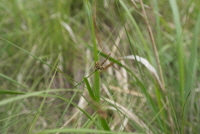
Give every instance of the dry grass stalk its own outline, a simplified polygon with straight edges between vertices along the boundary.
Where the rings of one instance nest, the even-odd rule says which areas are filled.
[[[144,5],[142,1],[143,0],[140,0],[140,2],[142,9],[144,20],[146,24],[148,32],[149,32],[150,39],[152,43],[153,51],[154,49],[154,54],[156,59],[157,65],[159,71],[159,75],[161,79],[161,84],[162,82],[164,93],[165,91],[165,87],[163,75],[161,66],[159,57],[156,45],[153,34],[151,27],[148,20],[147,15],[145,10]]]

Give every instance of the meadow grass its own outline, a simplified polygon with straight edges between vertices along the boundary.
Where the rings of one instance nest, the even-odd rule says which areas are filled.
[[[200,1],[194,0],[183,1],[179,0],[166,0],[162,1],[154,0],[147,1],[137,0],[82,0],[76,1],[72,0],[58,1],[50,0],[46,1],[38,0],[27,1],[17,0],[2,0],[0,8],[0,86],[0,134],[16,134],[83,133],[128,134],[126,133],[141,134],[200,134],[200,120],[199,91],[200,87],[199,78],[199,60],[200,10]]]

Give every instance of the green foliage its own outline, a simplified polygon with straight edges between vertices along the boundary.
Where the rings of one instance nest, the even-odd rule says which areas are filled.
[[[1,0],[0,11],[0,85],[0,133],[5,134],[14,133],[18,134],[25,133],[36,133],[40,134],[51,133],[117,133],[124,134],[128,133],[167,134],[199,134],[200,115],[199,100],[199,72],[200,72],[198,51],[200,48],[199,44],[200,18],[199,1],[189,0],[190,1],[166,0],[162,1],[154,0],[147,1],[121,0],[84,0],[76,1],[72,0],[58,1],[50,0],[46,1],[38,0],[29,1],[15,0]],[[102,69],[95,68],[97,61]]]

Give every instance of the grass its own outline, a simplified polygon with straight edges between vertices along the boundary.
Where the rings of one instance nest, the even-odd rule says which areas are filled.
[[[200,129],[199,127],[200,121],[198,117],[200,113],[199,100],[199,64],[198,60],[200,22],[200,11],[198,7],[199,1],[191,0],[187,1],[169,0],[162,1],[154,0],[147,1],[115,0],[82,0],[75,2],[73,0],[61,1],[12,1],[2,0],[0,8],[0,49],[0,134],[23,133],[31,134],[68,133],[117,133],[124,134],[128,133],[139,134],[199,134]],[[98,60],[101,65],[107,57],[108,59],[104,64],[105,70],[95,69],[95,64]]]

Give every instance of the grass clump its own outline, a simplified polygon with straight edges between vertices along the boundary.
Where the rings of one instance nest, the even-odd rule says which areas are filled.
[[[82,0],[74,2],[73,0],[61,1],[12,1],[2,0],[0,8],[1,23],[0,24],[0,94],[0,133],[4,134],[15,133],[37,133],[41,134],[50,133],[117,133],[124,134],[128,133],[167,134],[181,134],[185,133],[198,134],[200,121],[198,118],[200,112],[199,109],[199,57],[198,53],[199,45],[200,18],[199,1],[190,0],[186,2],[182,2],[174,0],[159,1],[157,0],[146,1],[138,0],[129,0],[125,1],[121,0]]]

